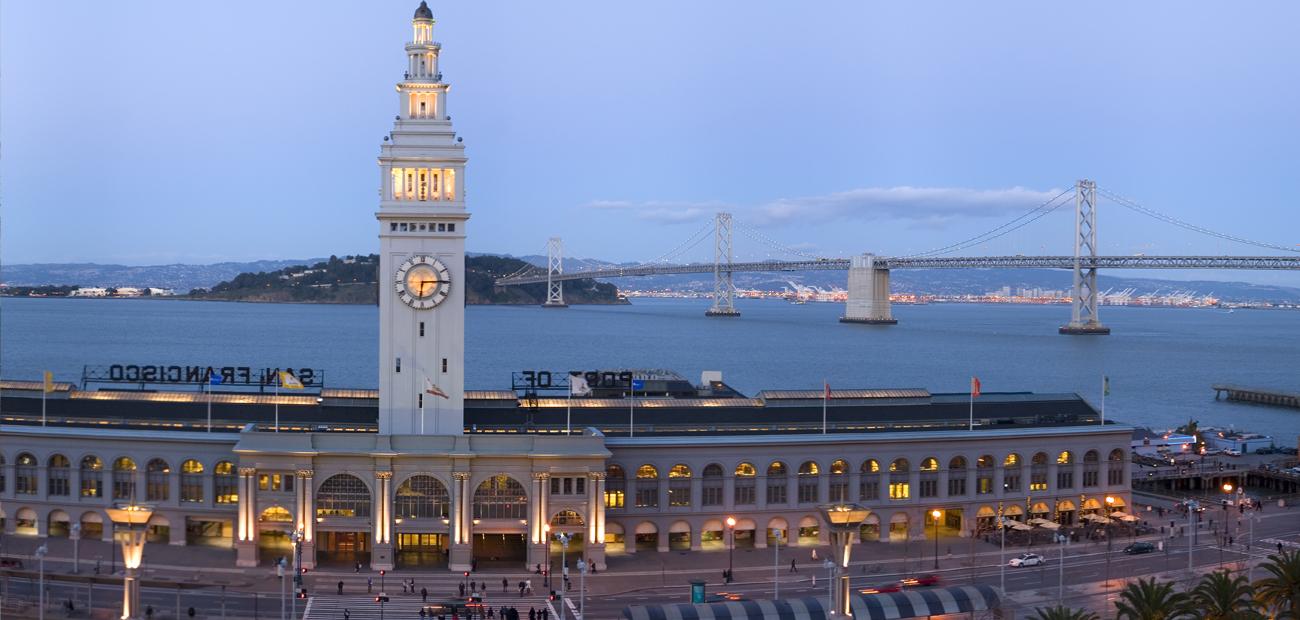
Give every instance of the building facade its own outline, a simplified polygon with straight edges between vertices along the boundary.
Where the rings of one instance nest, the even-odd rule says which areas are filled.
[[[42,400],[39,383],[5,382],[6,412],[14,423],[0,427],[0,510],[6,535],[112,539],[106,508],[125,501],[155,506],[148,537],[155,543],[235,548],[237,565],[251,566],[291,550],[291,536],[300,538],[304,565],[364,563],[376,569],[428,567],[465,571],[478,561],[531,566],[547,561],[557,532],[573,535],[570,551],[603,566],[607,553],[720,549],[729,536],[739,546],[826,544],[817,506],[830,502],[858,502],[873,510],[860,532],[863,542],[900,542],[940,533],[973,536],[995,528],[997,516],[1075,524],[1081,514],[1129,505],[1129,427],[1101,423],[1080,398],[982,397],[979,425],[967,429],[965,404],[920,390],[866,391],[836,395],[831,432],[810,431],[810,414],[796,405],[808,395],[743,397],[720,383],[698,387],[708,398],[639,398],[658,428],[618,434],[611,411],[627,409],[619,399],[539,402],[509,392],[467,399],[464,387],[464,253],[467,221],[464,148],[452,129],[431,13],[423,1],[413,18],[397,118],[379,156],[380,327],[378,389],[324,392],[318,396],[217,395],[225,418],[258,422],[201,432],[176,421],[200,405],[199,393],[80,392],[62,383],[50,401],[64,422],[48,427],[21,413]],[[320,417],[320,425],[270,427],[269,407],[298,407]],[[333,401],[367,402],[340,408],[369,419],[363,424],[328,427]],[[112,420],[90,421],[107,403],[119,407]],[[580,432],[562,433],[570,404]],[[724,531],[728,516],[737,519],[733,533]]]

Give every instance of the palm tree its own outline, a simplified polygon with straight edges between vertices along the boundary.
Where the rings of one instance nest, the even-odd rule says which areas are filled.
[[[1115,603],[1118,620],[1166,620],[1180,616],[1186,612],[1187,594],[1175,591],[1173,583],[1167,582],[1162,583],[1153,578],[1151,579],[1140,579],[1135,583],[1128,584],[1119,594],[1119,599]]]
[[[1066,607],[1062,605],[1036,608],[1029,620],[1099,620],[1098,614],[1084,610]]]
[[[1190,602],[1197,617],[1203,620],[1250,620],[1262,617],[1253,607],[1252,592],[1249,582],[1244,575],[1233,576],[1226,570],[1219,570],[1205,576],[1190,594]]]
[[[1271,555],[1262,566],[1267,572],[1268,576],[1253,583],[1257,601],[1264,607],[1275,612],[1279,617],[1292,618],[1300,618],[1300,551],[1286,551],[1279,554]]]

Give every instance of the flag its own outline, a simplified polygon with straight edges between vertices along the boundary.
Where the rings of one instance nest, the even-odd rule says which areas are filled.
[[[569,379],[570,393],[571,396],[587,396],[591,395],[592,391],[584,377],[580,375],[570,375]]]
[[[220,374],[209,367],[208,372],[208,383],[211,385],[218,385],[222,384],[223,380]]]
[[[1103,380],[1103,391],[1104,395],[1109,396],[1110,392],[1109,377],[1104,375]]]
[[[43,378],[43,393],[50,393],[54,391],[54,386],[53,373],[50,371],[44,371]]]
[[[435,396],[441,397],[445,399],[449,399],[449,396],[425,376],[425,393]]]
[[[279,386],[288,389],[304,389],[304,386],[299,379],[295,376],[291,370],[278,371]]]
[[[824,399],[827,400],[831,399],[831,390],[828,383],[824,381]]]
[[[981,391],[981,385],[980,380],[976,377],[971,377],[971,397],[976,398],[980,397]]]

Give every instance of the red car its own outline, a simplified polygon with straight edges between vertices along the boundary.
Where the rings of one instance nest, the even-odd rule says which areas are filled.
[[[902,585],[908,587],[925,587],[938,585],[941,581],[939,576],[932,574],[906,578],[899,581]]]

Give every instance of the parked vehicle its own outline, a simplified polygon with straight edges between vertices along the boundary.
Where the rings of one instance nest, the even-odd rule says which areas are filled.
[[[1008,564],[1013,567],[1023,567],[1040,565],[1045,563],[1046,559],[1041,555],[1033,553],[1024,553],[1019,556],[1012,558]]]

